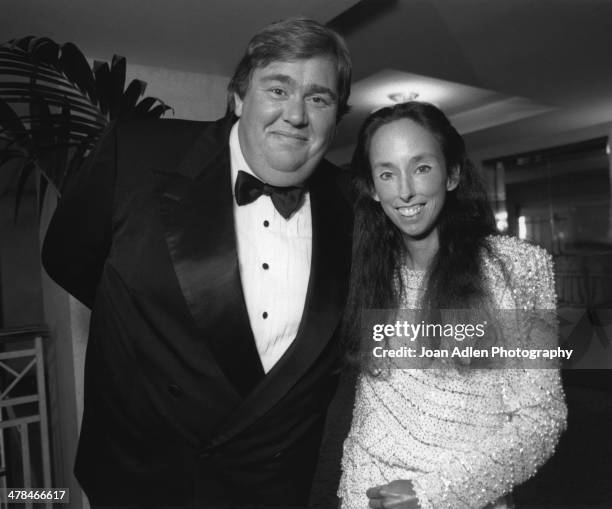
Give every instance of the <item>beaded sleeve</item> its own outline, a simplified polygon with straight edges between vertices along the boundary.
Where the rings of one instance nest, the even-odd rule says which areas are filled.
[[[422,509],[480,508],[512,491],[513,487],[533,476],[539,467],[553,454],[560,435],[565,427],[567,412],[558,369],[499,369],[494,371],[497,388],[501,393],[505,411],[505,423],[487,438],[468,450],[448,449],[440,451],[443,470],[429,473],[414,480],[414,487]],[[497,289],[510,286],[515,304],[526,309],[555,309],[555,299],[552,260],[545,251],[510,238],[496,238],[491,243],[509,269],[510,284],[497,284]],[[557,344],[556,328],[545,327],[538,333],[552,336],[545,339],[551,344]],[[492,266],[486,267],[492,260],[486,259],[485,266],[490,273],[496,272]]]

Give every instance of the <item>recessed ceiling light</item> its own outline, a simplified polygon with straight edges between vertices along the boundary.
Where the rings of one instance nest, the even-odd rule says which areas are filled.
[[[419,93],[415,92],[397,92],[395,93],[390,93],[387,97],[394,103],[402,103],[415,100],[419,97]]]

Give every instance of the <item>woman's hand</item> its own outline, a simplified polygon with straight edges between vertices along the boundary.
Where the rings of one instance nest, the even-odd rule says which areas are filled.
[[[373,509],[421,509],[414,491],[412,481],[408,480],[395,480],[388,484],[368,489],[366,493],[369,499],[369,507]]]

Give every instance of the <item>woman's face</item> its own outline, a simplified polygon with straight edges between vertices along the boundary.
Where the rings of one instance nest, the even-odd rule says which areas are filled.
[[[437,234],[437,222],[445,201],[447,192],[456,188],[459,180],[458,169],[448,172],[440,144],[429,131],[410,119],[398,119],[382,126],[375,132],[371,140],[369,156],[374,186],[373,198],[380,203],[385,213],[403,233],[406,241],[424,239]]]

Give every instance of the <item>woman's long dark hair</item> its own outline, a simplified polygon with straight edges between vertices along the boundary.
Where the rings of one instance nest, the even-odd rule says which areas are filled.
[[[370,309],[394,310],[399,308],[403,290],[399,270],[406,254],[406,249],[402,233],[389,219],[378,202],[373,199],[374,184],[369,156],[371,141],[376,131],[382,126],[401,119],[412,120],[431,133],[438,142],[445,159],[447,171],[459,168],[459,182],[457,187],[448,193],[437,223],[439,238],[439,248],[427,270],[427,284],[422,304],[424,310],[477,308],[484,303],[486,291],[481,269],[483,250],[491,251],[486,238],[495,232],[495,222],[482,179],[467,156],[464,141],[441,110],[431,104],[419,102],[409,102],[378,110],[367,118],[361,128],[351,165],[356,192],[352,266],[348,299],[343,322],[343,329],[352,359],[358,354],[364,313]]]

